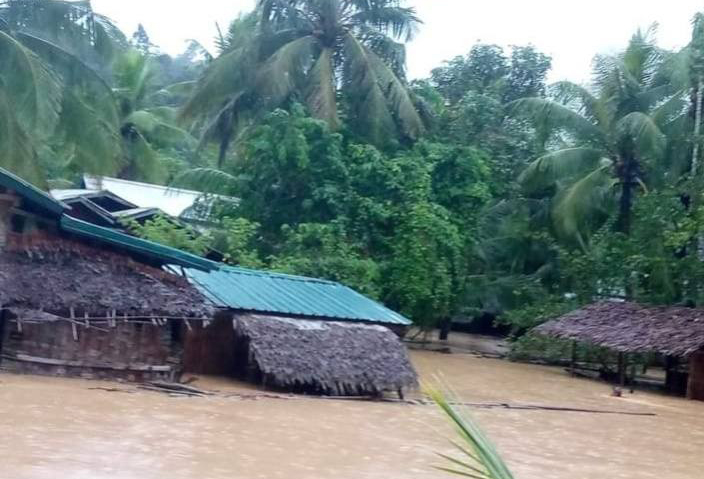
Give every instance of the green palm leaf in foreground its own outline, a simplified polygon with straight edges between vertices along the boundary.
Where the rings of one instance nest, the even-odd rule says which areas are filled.
[[[477,479],[515,479],[492,443],[472,420],[461,414],[454,408],[445,395],[438,390],[430,388],[425,391],[454,424],[461,438],[461,443],[452,442],[464,457],[459,459],[443,454],[438,455],[449,462],[452,466],[436,468],[455,475]]]

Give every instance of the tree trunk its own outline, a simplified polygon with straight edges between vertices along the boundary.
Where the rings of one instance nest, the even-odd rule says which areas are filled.
[[[440,325],[439,338],[439,340],[444,341],[448,339],[451,328],[452,323],[451,319],[448,319],[443,321]]]
[[[633,200],[633,190],[636,185],[636,181],[635,161],[631,158],[625,158],[623,162],[621,174],[621,194],[619,200],[619,215],[617,225],[618,231],[626,235],[630,235]]]
[[[693,152],[691,166],[691,175],[693,179],[698,172],[699,154],[700,149],[699,138],[701,132],[702,112],[704,91],[704,81],[701,75],[698,78],[696,95],[695,116]]]

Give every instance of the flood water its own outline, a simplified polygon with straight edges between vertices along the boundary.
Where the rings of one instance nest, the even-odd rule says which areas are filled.
[[[157,392],[116,392],[90,388],[112,388],[134,391],[132,386],[102,382],[0,374],[0,479],[192,479],[279,478],[400,479],[452,477],[431,468],[441,463],[434,452],[452,453],[452,430],[433,406],[312,399],[245,399],[224,396],[234,392],[253,392],[244,385],[204,377],[195,383],[197,387],[220,390],[222,395],[204,398],[176,398]],[[592,479],[614,478],[645,479],[698,479],[704,476],[701,454],[704,449],[704,404],[642,392],[619,399],[612,397],[606,384],[567,377],[563,370],[460,355],[413,352],[412,357],[423,379],[440,374],[462,400],[474,403],[509,403],[657,414],[649,416],[556,411],[468,408],[468,411],[495,441],[519,479]]]

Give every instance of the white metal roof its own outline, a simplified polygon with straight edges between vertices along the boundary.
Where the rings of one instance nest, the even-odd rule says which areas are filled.
[[[95,176],[86,174],[84,178],[85,188],[92,190],[106,190],[142,208],[157,208],[174,217],[179,217],[188,209],[192,207],[198,198],[202,197],[204,193],[196,191],[137,182],[108,177]]]

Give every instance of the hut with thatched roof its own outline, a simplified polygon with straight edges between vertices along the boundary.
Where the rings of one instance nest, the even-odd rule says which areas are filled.
[[[411,321],[368,298],[336,282],[230,267],[128,235],[89,215],[69,210],[76,206],[63,203],[0,169],[0,366],[18,371],[97,377],[123,377],[128,379],[175,378],[183,370],[197,373],[242,375],[276,388],[324,394],[364,395],[415,387],[417,377],[397,333],[405,329]],[[109,201],[123,201],[112,196]]]
[[[404,348],[399,345],[398,337],[386,327],[375,325],[360,325],[341,322],[328,322],[259,315],[239,315],[234,320],[235,334],[238,341],[239,359],[235,364],[240,373],[257,382],[283,389],[329,395],[379,395],[386,391],[401,391],[416,386],[417,378]]]
[[[534,333],[562,339],[589,343],[610,349],[619,353],[621,358],[630,353],[658,353],[670,358],[681,358],[689,361],[689,373],[687,391],[687,396],[693,399],[704,400],[704,310],[684,307],[648,306],[629,302],[603,301],[586,306],[535,328]],[[622,359],[620,368],[622,373],[626,363]]]
[[[210,262],[183,252],[145,241],[65,216],[66,206],[6,171],[0,169],[0,366],[11,371],[71,376],[121,378],[132,380],[176,378],[182,369],[184,323],[212,319],[213,305],[183,278],[160,269],[166,264],[205,269],[211,268]]]
[[[417,386],[416,374],[398,334],[411,324],[408,319],[347,287],[331,281],[223,266],[216,271],[204,272],[194,269],[183,270],[190,281],[217,306],[222,309],[214,324],[206,329],[195,329],[187,336],[185,364],[188,370],[208,374],[227,374],[245,378],[273,388],[307,393],[331,395],[378,395],[386,391],[399,392]]]

